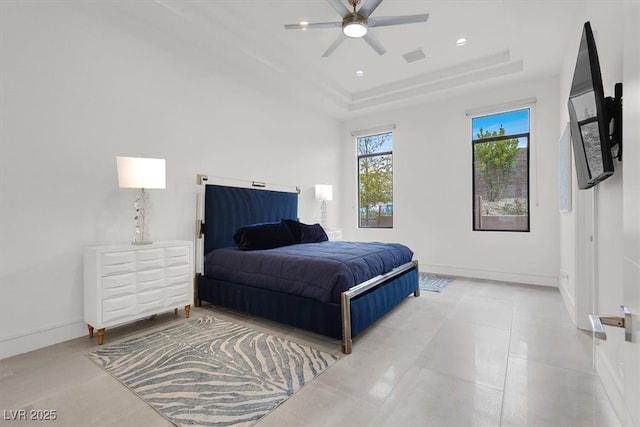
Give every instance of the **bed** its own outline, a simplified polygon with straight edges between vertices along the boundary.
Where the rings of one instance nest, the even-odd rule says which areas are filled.
[[[204,301],[341,340],[343,353],[350,355],[354,338],[410,295],[419,296],[418,262],[412,259],[413,252],[404,245],[379,243],[318,241],[279,245],[262,250],[242,250],[238,248],[240,231],[255,224],[277,227],[277,224],[304,224],[297,222],[298,192],[208,184],[206,176],[198,175],[198,181],[202,185],[197,210],[201,212],[196,225],[198,234],[197,249],[196,305]],[[324,286],[321,275],[329,276],[332,284]],[[348,262],[340,258],[345,251]]]

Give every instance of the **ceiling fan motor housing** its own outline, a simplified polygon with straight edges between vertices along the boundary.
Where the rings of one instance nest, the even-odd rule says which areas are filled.
[[[344,34],[349,37],[356,38],[363,37],[367,32],[367,19],[362,16],[358,14],[354,13],[353,15],[348,16],[344,18],[342,26]]]

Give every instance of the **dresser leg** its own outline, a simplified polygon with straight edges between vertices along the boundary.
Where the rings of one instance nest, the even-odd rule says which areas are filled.
[[[100,328],[102,329],[98,329],[97,333],[98,341],[98,345],[102,345],[103,343],[104,336],[105,332],[105,328]]]
[[[94,328],[90,325],[88,325],[88,328],[89,338],[93,338],[94,334]]]
[[[190,314],[190,311],[191,305],[186,305],[185,308],[185,317],[188,318],[189,318]]]

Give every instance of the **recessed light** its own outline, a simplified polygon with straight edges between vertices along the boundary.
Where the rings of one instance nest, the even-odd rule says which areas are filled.
[[[467,40],[466,38],[462,37],[458,39],[457,38],[456,45],[459,46],[464,46],[466,44]]]
[[[362,70],[357,70],[355,73],[357,77],[362,77],[364,75],[364,71]]]
[[[307,21],[301,21],[300,20],[299,25],[303,31],[308,29],[309,22]]]

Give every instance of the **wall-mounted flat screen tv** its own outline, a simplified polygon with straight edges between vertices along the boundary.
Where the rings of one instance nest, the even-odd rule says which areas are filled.
[[[578,183],[578,188],[583,189],[591,188],[614,174],[614,158],[621,159],[622,91],[622,84],[618,83],[615,87],[615,98],[604,96],[601,72],[594,36],[589,22],[585,22],[584,26],[568,103],[575,163]]]

